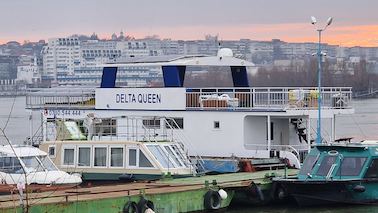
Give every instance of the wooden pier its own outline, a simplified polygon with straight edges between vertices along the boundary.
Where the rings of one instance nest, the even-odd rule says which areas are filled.
[[[238,173],[176,179],[139,183],[138,182],[87,187],[78,187],[67,190],[28,194],[28,206],[26,209],[26,200],[24,199],[24,208],[20,205],[19,194],[0,196],[0,212],[34,212],[38,213],[42,212],[57,213],[69,212],[92,213],[113,213],[125,212],[126,205],[131,202],[139,203],[142,198],[153,202],[155,212],[189,212],[206,210],[205,197],[209,191],[215,191],[222,189],[226,191],[228,195],[226,199],[220,201],[220,208],[227,208],[235,194],[235,190],[250,186],[252,183],[263,186],[265,188],[271,185],[270,175],[279,176],[284,175],[285,170],[275,170],[273,171],[264,171],[249,173]],[[296,174],[297,170],[286,170],[286,175],[291,175]]]

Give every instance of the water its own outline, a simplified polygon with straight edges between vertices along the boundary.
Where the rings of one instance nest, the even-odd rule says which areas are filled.
[[[353,137],[358,140],[365,139],[378,139],[378,99],[368,99],[364,100],[355,100],[353,104],[356,111],[354,115],[338,115],[336,119],[336,127],[337,137]],[[20,144],[34,132],[35,132],[40,125],[40,120],[39,113],[36,112],[31,115],[31,113],[25,110],[25,97],[18,97],[14,98],[4,97],[0,97],[0,128],[4,128],[10,113],[9,122],[5,130],[7,137],[12,140],[13,143]],[[285,213],[307,212],[316,213],[324,212],[341,213],[378,212],[378,206],[347,206],[304,208],[300,208],[293,204],[284,204],[272,206],[256,207],[234,206],[227,210],[227,212],[234,213],[247,213],[251,212],[258,213],[266,212],[271,213],[276,213],[280,212]],[[5,138],[0,136],[0,140],[1,144],[6,144]],[[11,115],[10,112],[14,102],[14,106]],[[30,123],[32,127],[30,129]]]
[[[311,207],[299,207],[293,203],[288,204],[282,204],[269,206],[257,207],[259,206],[251,207],[232,207],[226,211],[232,213],[289,213],[300,213],[304,212],[315,213],[374,213],[378,212],[378,206],[372,205],[343,205],[333,206]]]
[[[10,97],[0,97],[0,128],[5,130],[6,136],[10,139],[12,143],[17,144],[21,144],[25,141],[26,137],[28,137],[36,130],[33,128],[41,126],[37,123],[41,119],[37,117],[38,113],[33,113],[34,116],[30,116],[30,112],[25,111],[25,97],[21,96],[16,98]],[[2,145],[7,144],[6,140],[2,134],[0,134],[0,142]],[[7,122],[9,116],[9,122]],[[11,108],[13,104],[13,109]]]
[[[354,100],[353,105],[355,110],[355,114],[347,115],[337,116],[336,121],[336,136],[341,137],[352,137],[356,140],[371,139],[378,139],[378,99],[364,99],[362,100]]]

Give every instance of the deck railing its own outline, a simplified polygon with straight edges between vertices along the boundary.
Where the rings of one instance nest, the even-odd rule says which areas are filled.
[[[196,110],[212,109],[213,110],[277,110],[298,109],[317,109],[319,93],[316,87],[296,88],[292,87],[280,88],[275,88],[261,87],[259,88],[230,88],[232,89],[220,88],[192,89],[187,89],[186,98],[186,102],[187,109]],[[351,108],[352,91],[351,87],[323,87],[321,91],[322,104],[322,108],[336,109]]]
[[[26,108],[29,109],[57,108],[70,108],[89,109],[93,109],[95,104],[95,88],[62,88],[56,89],[48,88],[50,89],[45,89],[29,91],[26,96]]]
[[[316,87],[252,87],[248,88],[186,88],[186,110],[268,110],[309,109],[317,109],[319,93]],[[41,90],[37,92],[29,92],[26,97],[26,108],[32,109],[55,108],[95,109],[95,89],[82,88],[72,89],[61,89],[55,89]],[[352,92],[352,87],[322,87],[321,91],[322,105],[322,109],[340,109],[351,108]]]

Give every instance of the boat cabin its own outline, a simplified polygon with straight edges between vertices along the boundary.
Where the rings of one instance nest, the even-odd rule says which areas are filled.
[[[326,145],[320,145],[313,148],[307,157],[298,175],[298,180],[314,181],[325,180],[337,180],[360,179],[378,178],[378,142],[373,143],[370,141],[365,141],[361,143],[338,144]]]
[[[349,204],[377,204],[378,200],[377,196],[378,190],[377,186],[378,178],[378,141],[363,141],[358,143],[335,143],[327,145],[318,145],[314,147],[308,155],[297,177],[276,178],[273,180],[277,185],[283,194],[293,196],[299,205],[304,206],[312,205]]]
[[[118,180],[122,179],[129,180],[152,179],[158,179],[168,174],[174,177],[192,176],[196,174],[197,167],[192,163],[188,157],[182,142],[182,137],[174,131],[178,124],[172,119],[161,117],[133,117],[129,116],[113,117],[98,117],[94,114],[90,113],[83,118],[79,117],[71,117],[64,119],[47,119],[44,125],[45,130],[43,133],[44,142],[38,146],[47,152],[49,156],[60,169],[69,172],[80,172],[84,180]]]

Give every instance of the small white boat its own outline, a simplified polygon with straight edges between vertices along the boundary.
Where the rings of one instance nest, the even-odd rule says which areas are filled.
[[[0,146],[0,192],[8,192],[13,189],[16,189],[17,185],[21,185],[25,184],[27,189],[33,191],[45,191],[54,190],[60,188],[69,188],[77,185],[82,182],[80,175],[72,174],[59,170],[47,155],[48,154],[35,147],[29,146],[13,146],[7,145],[5,146]]]

